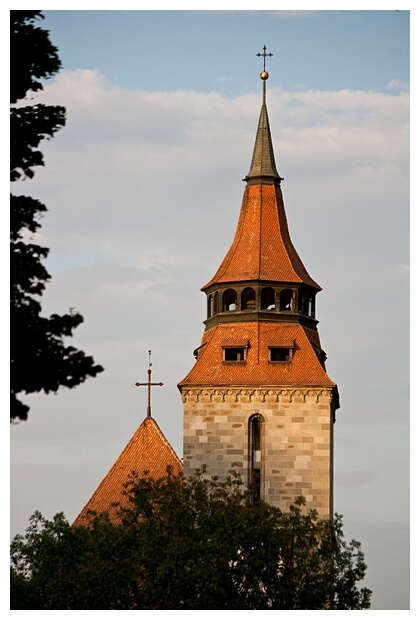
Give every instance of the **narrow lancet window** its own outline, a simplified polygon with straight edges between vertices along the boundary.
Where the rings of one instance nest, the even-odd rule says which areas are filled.
[[[259,414],[254,414],[249,421],[249,488],[254,501],[261,499],[262,487],[262,437],[263,417]]]

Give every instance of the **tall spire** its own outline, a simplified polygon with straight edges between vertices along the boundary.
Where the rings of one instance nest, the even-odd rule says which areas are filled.
[[[322,290],[319,286],[309,275],[292,243],[289,232],[280,183],[282,179],[277,172],[267,110],[265,85],[269,76],[265,69],[265,58],[273,54],[267,54],[264,45],[264,53],[256,55],[264,57],[264,69],[259,76],[263,81],[263,100],[250,170],[244,180],[247,181],[235,237],[231,246],[215,275],[201,290],[212,294],[216,286],[223,287],[229,283],[250,282],[267,282],[299,285],[305,285],[315,291]]]
[[[263,57],[264,61],[264,70],[259,74],[263,82],[263,101],[259,121],[254,149],[250,169],[247,176],[243,179],[249,184],[255,184],[266,183],[279,185],[282,179],[277,171],[276,166],[273,147],[266,103],[266,82],[269,77],[266,67],[266,57],[270,57],[274,54],[266,52],[266,46],[263,46],[263,53],[258,53],[257,57]]]

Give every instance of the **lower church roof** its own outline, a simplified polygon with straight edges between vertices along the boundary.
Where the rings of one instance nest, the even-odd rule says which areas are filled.
[[[152,417],[146,417],[140,425],[125,448],[76,519],[74,525],[88,525],[93,512],[98,514],[108,512],[112,522],[118,522],[118,508],[114,505],[118,503],[123,506],[128,504],[128,497],[124,494],[125,486],[134,471],[141,477],[146,471],[148,476],[157,479],[164,477],[169,465],[176,476],[183,471],[182,463],[156,422]]]

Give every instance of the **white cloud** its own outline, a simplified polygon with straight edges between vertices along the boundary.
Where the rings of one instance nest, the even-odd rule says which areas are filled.
[[[165,229],[165,222],[185,227],[209,221],[206,215],[216,207],[211,203],[222,182],[234,183],[246,174],[250,161],[260,101],[260,96],[251,94],[228,99],[216,93],[177,92],[167,93],[126,91],[107,85],[98,73],[91,71],[65,72],[44,92],[47,101],[65,104],[69,117],[68,124],[56,138],[45,146],[46,168],[37,173],[33,186],[44,194],[48,205],[50,198],[64,207],[53,234],[61,228],[74,243],[74,235],[94,235],[109,249],[106,234],[126,233],[125,246],[128,251],[135,242],[147,218],[147,228],[157,228],[154,245],[166,245],[172,232],[171,226]],[[343,90],[335,92],[313,91],[291,92],[274,89],[268,95],[269,112],[279,171],[287,177],[292,169],[295,186],[309,177],[327,173],[330,179],[344,171],[350,176],[363,174],[367,178],[378,171],[406,170],[408,165],[408,95],[404,93],[394,96],[368,92]]]
[[[388,81],[387,88],[389,90],[393,90],[408,91],[409,87],[409,84],[396,79],[395,79]]]

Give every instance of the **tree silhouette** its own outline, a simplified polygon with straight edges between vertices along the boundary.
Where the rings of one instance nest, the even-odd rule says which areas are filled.
[[[367,571],[359,542],[344,540],[341,516],[333,520],[319,520],[315,510],[305,511],[303,498],[298,498],[286,513],[261,501],[254,502],[250,493],[242,490],[240,478],[234,476],[226,481],[208,480],[202,471],[189,480],[169,473],[160,480],[133,475],[127,486],[129,503],[120,508],[119,522],[111,522],[107,514],[91,515],[85,526],[71,526],[61,512],[48,522],[39,512],[34,514],[24,536],[17,535],[11,545],[12,572],[11,585],[11,609],[290,609],[366,609],[370,607],[371,590],[357,587]]]
[[[32,242],[32,238],[40,228],[39,218],[48,210],[41,202],[28,196],[11,195],[11,420],[23,420],[27,418],[29,407],[17,398],[17,394],[43,391],[47,393],[57,391],[61,385],[71,388],[83,382],[86,378],[95,376],[104,369],[95,364],[93,358],[71,346],[67,346],[64,341],[83,320],[81,314],[72,311],[64,315],[41,316],[41,297],[50,276],[42,262],[48,255],[48,249]],[[40,80],[49,78],[59,70],[60,64],[57,48],[51,44],[48,32],[36,25],[43,16],[40,11],[15,11],[11,10],[11,152],[10,165],[11,181],[15,183],[34,176],[34,167],[44,165],[43,155],[38,149],[41,141],[52,137],[65,123],[65,109],[60,106],[51,106],[33,102],[34,96],[43,88]]]

